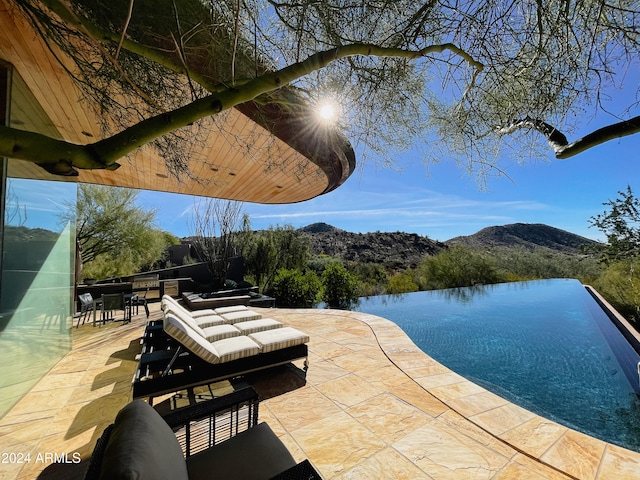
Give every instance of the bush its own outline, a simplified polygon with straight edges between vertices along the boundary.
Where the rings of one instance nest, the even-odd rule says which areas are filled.
[[[407,271],[409,272],[400,273],[393,275],[389,280],[387,286],[387,294],[400,294],[404,293],[415,292],[419,290],[418,286],[413,280],[411,272]]]
[[[311,307],[319,301],[322,285],[317,275],[312,271],[308,271],[304,273],[297,269],[281,269],[276,274],[271,292],[279,306],[298,307]]]
[[[348,272],[343,265],[336,263],[330,263],[325,266],[322,276],[323,293],[322,297],[329,307],[346,307],[358,298],[358,280],[356,276]]]
[[[465,247],[456,245],[442,251],[435,256],[425,258],[418,267],[417,277],[421,288],[426,290],[473,286],[478,285],[498,283],[504,280],[503,276],[499,275],[492,261],[477,253]]]

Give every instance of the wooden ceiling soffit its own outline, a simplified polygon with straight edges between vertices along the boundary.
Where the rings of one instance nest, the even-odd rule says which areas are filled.
[[[78,177],[63,177],[50,174],[31,162],[12,159],[7,163],[9,177],[90,183],[263,203],[290,203],[303,201],[333,190],[345,182],[355,168],[355,155],[347,139],[338,131],[321,128],[313,119],[309,108],[303,106],[294,114],[276,104],[260,105],[249,102],[216,117],[208,128],[204,144],[193,145],[187,159],[188,174],[175,175],[168,170],[165,160],[150,146],[143,147],[128,157],[120,160],[121,168],[115,171],[97,170],[79,170]],[[11,126],[44,134],[76,143],[85,143],[97,140],[100,134],[95,114],[83,101],[75,85],[28,23],[18,16],[12,16],[6,8],[0,11],[0,58],[14,66],[14,78],[11,103]]]

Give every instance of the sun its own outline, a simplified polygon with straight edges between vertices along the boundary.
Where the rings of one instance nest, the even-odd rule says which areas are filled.
[[[335,101],[331,99],[324,99],[317,103],[315,110],[318,120],[322,123],[328,125],[337,123],[339,108]]]

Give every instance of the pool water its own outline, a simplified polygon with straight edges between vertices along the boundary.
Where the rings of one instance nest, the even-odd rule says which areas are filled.
[[[401,295],[361,298],[357,310],[386,318],[396,323],[425,353],[459,374],[518,405],[561,424],[614,444],[640,452],[640,387],[637,368],[640,358],[578,280],[555,279],[468,288],[420,292]]]

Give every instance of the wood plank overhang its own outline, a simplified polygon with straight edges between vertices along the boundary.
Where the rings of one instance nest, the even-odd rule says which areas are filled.
[[[149,146],[142,147],[133,154],[119,161],[121,167],[115,171],[99,170],[79,170],[79,177],[56,176],[28,161],[8,159],[8,176],[18,178],[78,182],[117,186],[261,203],[292,203],[307,200],[337,188],[351,175],[355,168],[355,155],[347,139],[339,133],[322,131],[322,127],[312,122],[310,110],[291,115],[273,106],[267,109],[249,102],[215,117],[203,145],[195,146],[189,158],[188,174],[177,177],[168,170],[163,159]],[[26,20],[7,7],[1,7],[0,14],[0,59],[13,66],[10,126],[51,136],[79,144],[94,142],[101,136],[94,111],[82,101],[80,93],[58,61]]]

